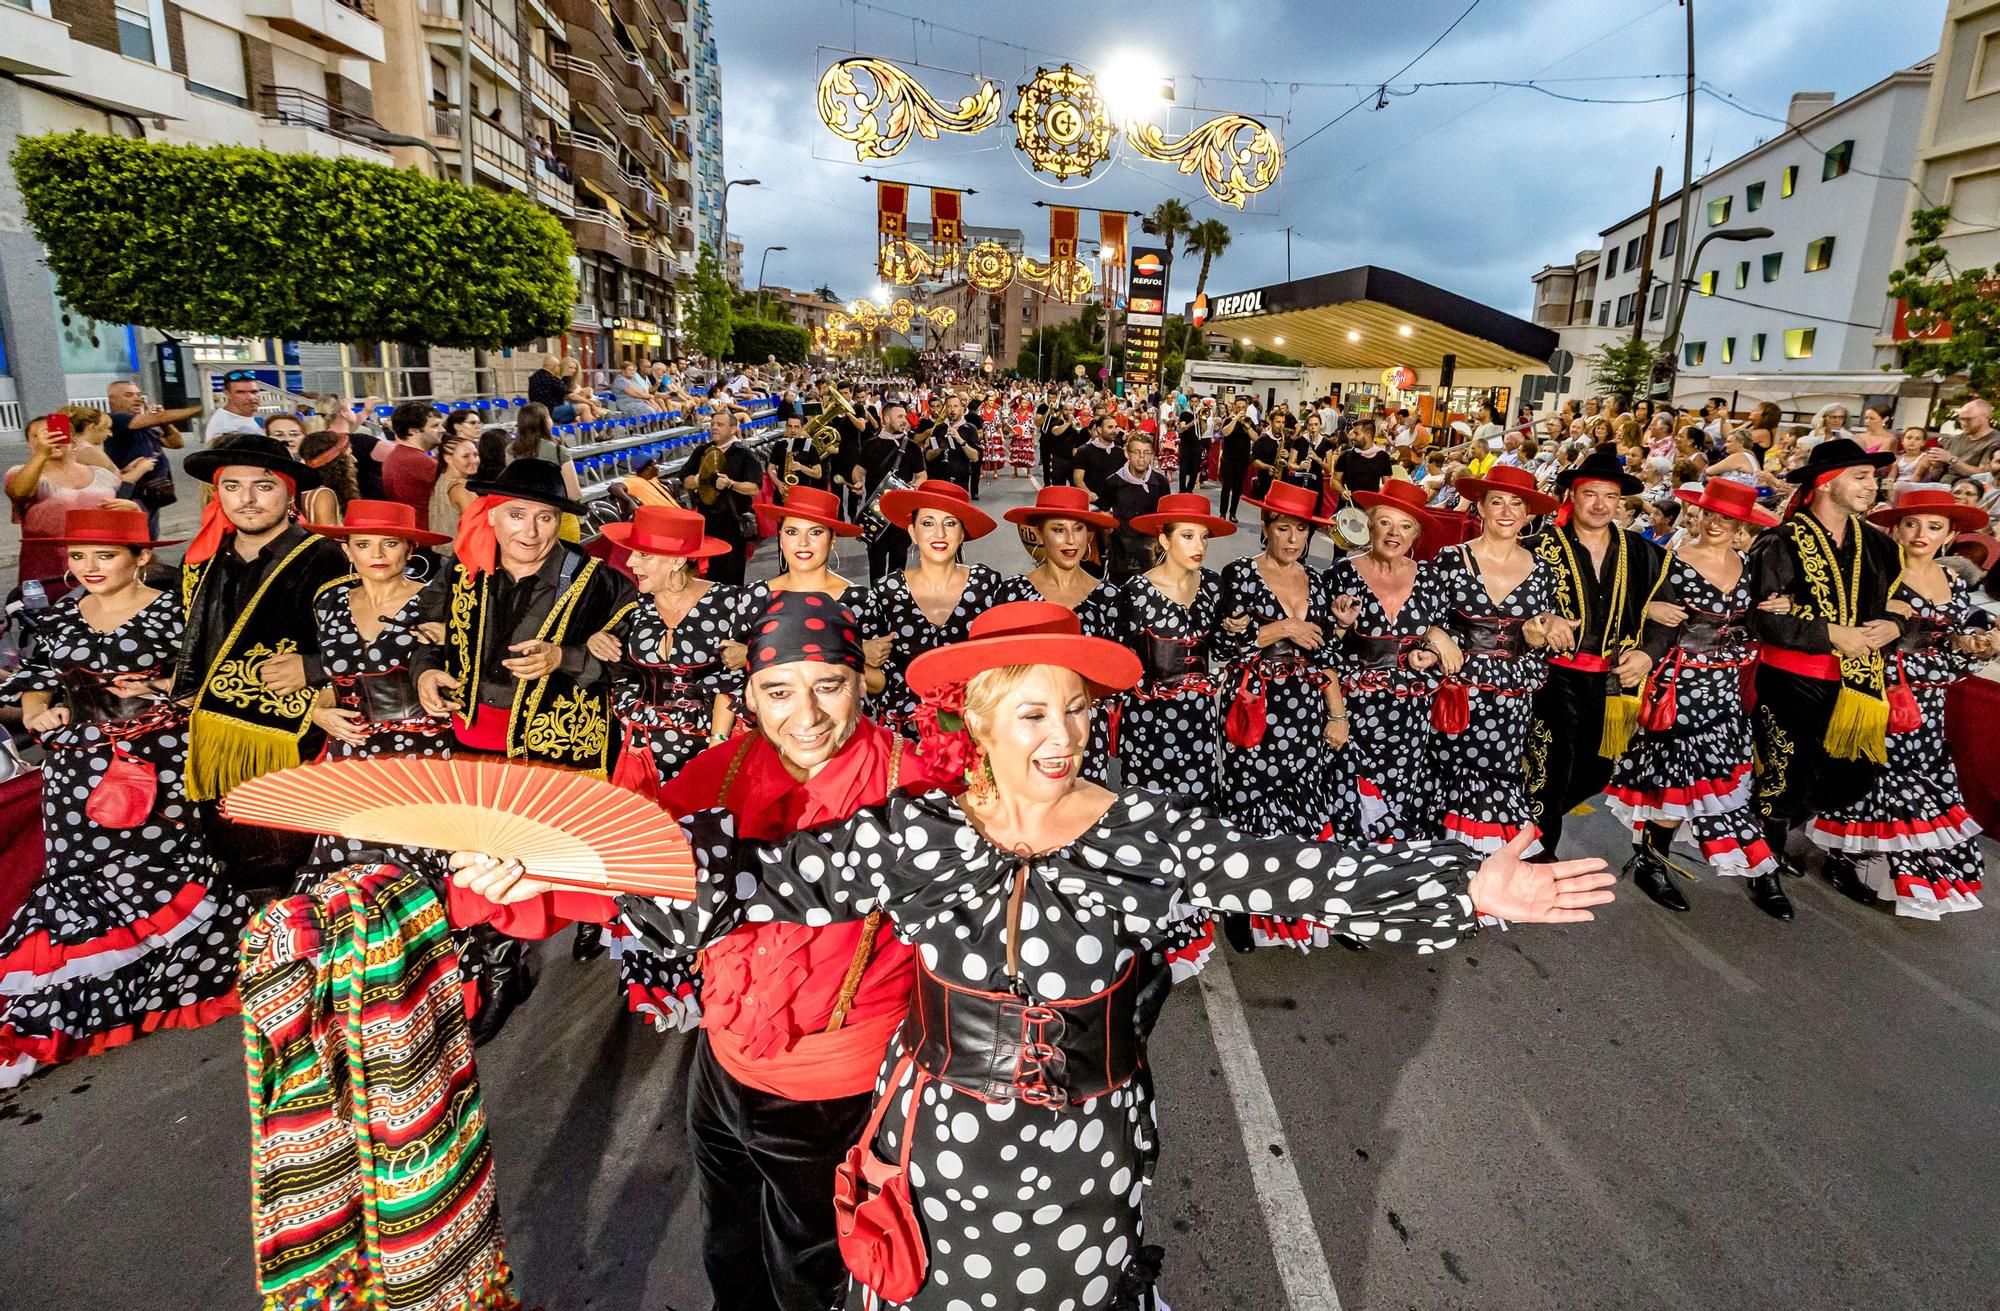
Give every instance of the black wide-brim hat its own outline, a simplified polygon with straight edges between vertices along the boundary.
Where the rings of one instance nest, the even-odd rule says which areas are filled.
[[[587,513],[587,507],[568,496],[560,467],[554,463],[536,458],[521,458],[507,465],[496,479],[467,481],[466,487],[476,495],[525,500],[543,504],[564,512],[581,516]]]
[[[1577,481],[1602,481],[1617,484],[1622,495],[1636,495],[1642,490],[1643,482],[1626,471],[1618,456],[1607,450],[1600,448],[1594,450],[1579,464],[1573,468],[1564,470],[1557,475],[1555,483],[1559,494],[1566,495]]]
[[[186,457],[182,467],[191,476],[211,483],[222,468],[244,466],[266,469],[283,475],[292,481],[297,491],[321,486],[321,473],[293,456],[280,441],[261,434],[246,433],[226,438]]]
[[[1822,477],[1854,467],[1867,466],[1880,470],[1895,463],[1896,455],[1890,451],[1870,452],[1850,438],[1833,438],[1821,442],[1811,450],[1804,465],[1785,474],[1786,481],[1796,484],[1815,485]]]

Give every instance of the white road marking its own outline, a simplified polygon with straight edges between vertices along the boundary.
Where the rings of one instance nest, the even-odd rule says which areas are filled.
[[[1341,1304],[1245,1014],[1225,959],[1219,952],[1211,957],[1198,978],[1214,1043],[1240,1126],[1253,1183],[1290,1311],[1340,1311]]]
[[[1753,994],[1762,991],[1761,986],[1706,945],[1685,932],[1668,920],[1656,919],[1656,925],[1695,960],[1713,971],[1734,989],[1745,994]]]

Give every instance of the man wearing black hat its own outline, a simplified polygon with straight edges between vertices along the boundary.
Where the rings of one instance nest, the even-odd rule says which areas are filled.
[[[694,507],[704,516],[707,534],[731,545],[731,553],[710,559],[707,576],[710,581],[741,586],[756,528],[752,505],[761,488],[765,465],[757,455],[739,443],[739,414],[733,407],[718,399],[710,415],[710,438],[695,447],[680,471],[682,485],[695,494]]]
[[[1797,487],[1783,521],[1753,542],[1747,560],[1751,594],[1760,601],[1789,603],[1753,610],[1750,623],[1760,646],[1753,731],[1756,759],[1755,809],[1771,851],[1788,873],[1798,873],[1784,854],[1790,827],[1861,799],[1886,763],[1887,706],[1883,650],[1901,637],[1904,619],[1888,607],[1901,570],[1901,552],[1894,540],[1862,517],[1876,501],[1879,470],[1894,462],[1893,452],[1870,453],[1850,438],[1835,438],[1816,445],[1804,466],[1785,475]],[[1829,855],[1825,869],[1837,887],[1857,900],[1873,903],[1850,861]],[[1753,881],[1752,896],[1773,915],[1789,919],[1790,908],[1775,873]]]
[[[237,825],[221,817],[215,803],[240,782],[297,763],[311,754],[313,686],[320,678],[313,604],[319,590],[352,570],[337,544],[294,523],[291,512],[297,493],[319,485],[319,475],[270,437],[244,432],[222,446],[194,453],[184,462],[188,474],[212,483],[215,490],[183,559],[181,592],[187,624],[173,695],[190,706],[187,795],[202,805],[204,827],[230,884],[242,891],[286,886],[311,849],[311,837]]]
[[[1677,600],[1665,569],[1665,552],[1636,533],[1616,526],[1614,518],[1622,497],[1639,491],[1640,481],[1626,473],[1615,455],[1600,451],[1558,476],[1557,487],[1567,499],[1554,525],[1524,543],[1553,577],[1560,623],[1551,625],[1551,646],[1560,653],[1551,659],[1547,680],[1535,695],[1524,764],[1531,815],[1540,832],[1544,859],[1556,860],[1565,815],[1607,785],[1613,764],[1625,750],[1636,721],[1639,688],[1654,663],[1672,644],[1675,632],[1646,618],[1649,602]]]

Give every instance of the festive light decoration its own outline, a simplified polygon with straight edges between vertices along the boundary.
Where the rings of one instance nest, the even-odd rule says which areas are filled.
[[[1265,190],[1275,182],[1283,166],[1283,146],[1268,126],[1244,115],[1231,113],[1208,119],[1180,138],[1169,140],[1155,124],[1136,120],[1127,126],[1126,139],[1137,152],[1156,162],[1175,163],[1182,174],[1199,172],[1206,190],[1217,203],[1242,208],[1248,195]],[[1240,150],[1236,143],[1246,131],[1250,135]]]
[[[975,289],[988,292],[996,292],[1005,288],[1014,278],[1017,266],[1015,256],[1002,244],[991,240],[978,242],[967,255],[965,263],[965,277]]]
[[[974,134],[998,122],[1002,99],[998,86],[983,80],[975,94],[960,98],[955,109],[949,108],[906,72],[885,60],[858,56],[836,62],[821,75],[818,88],[818,110],[823,123],[831,132],[854,145],[857,162],[889,158],[901,152],[916,134],[935,141],[942,132]],[[864,76],[874,84],[873,95],[863,92],[857,79]]]
[[[1072,256],[1053,259],[1044,264],[1025,256],[1020,259],[1017,275],[1019,279],[1042,290],[1051,297],[1065,303],[1076,303],[1086,298],[1095,287],[1096,280],[1087,263]]]
[[[1056,70],[1038,69],[1032,81],[1018,88],[1019,99],[1011,117],[1016,125],[1016,145],[1034,169],[1064,179],[1088,176],[1098,165],[1108,160],[1117,131],[1108,107],[1093,78],[1065,64]]]
[[[937,262],[930,253],[904,237],[883,240],[878,255],[878,269],[883,280],[893,285],[904,286],[913,285],[933,275]]]

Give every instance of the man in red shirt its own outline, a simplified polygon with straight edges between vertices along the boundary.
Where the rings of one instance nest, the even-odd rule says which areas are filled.
[[[689,1092],[689,1128],[705,1212],[704,1259],[718,1311],[820,1311],[843,1304],[848,1275],[837,1248],[832,1204],[835,1169],[865,1127],[883,1053],[907,1009],[915,957],[877,914],[866,919],[817,927],[780,923],[745,925],[705,951],[700,997],[701,1027]],[[855,619],[837,600],[816,593],[779,593],[748,645],[746,703],[760,731],[697,754],[664,789],[663,805],[678,816],[720,807],[732,811],[739,836],[768,843],[884,802],[892,787],[912,791],[963,785],[861,713],[863,657]],[[562,892],[500,908],[453,884],[449,891],[453,923],[486,921],[518,936],[547,937],[571,918],[605,921],[617,914],[612,899]]]
[[[410,505],[416,514],[416,527],[427,528],[432,492],[438,470],[436,459],[429,453],[443,436],[443,416],[427,403],[410,402],[395,407],[390,420],[392,443],[375,453],[381,460],[384,498]]]

